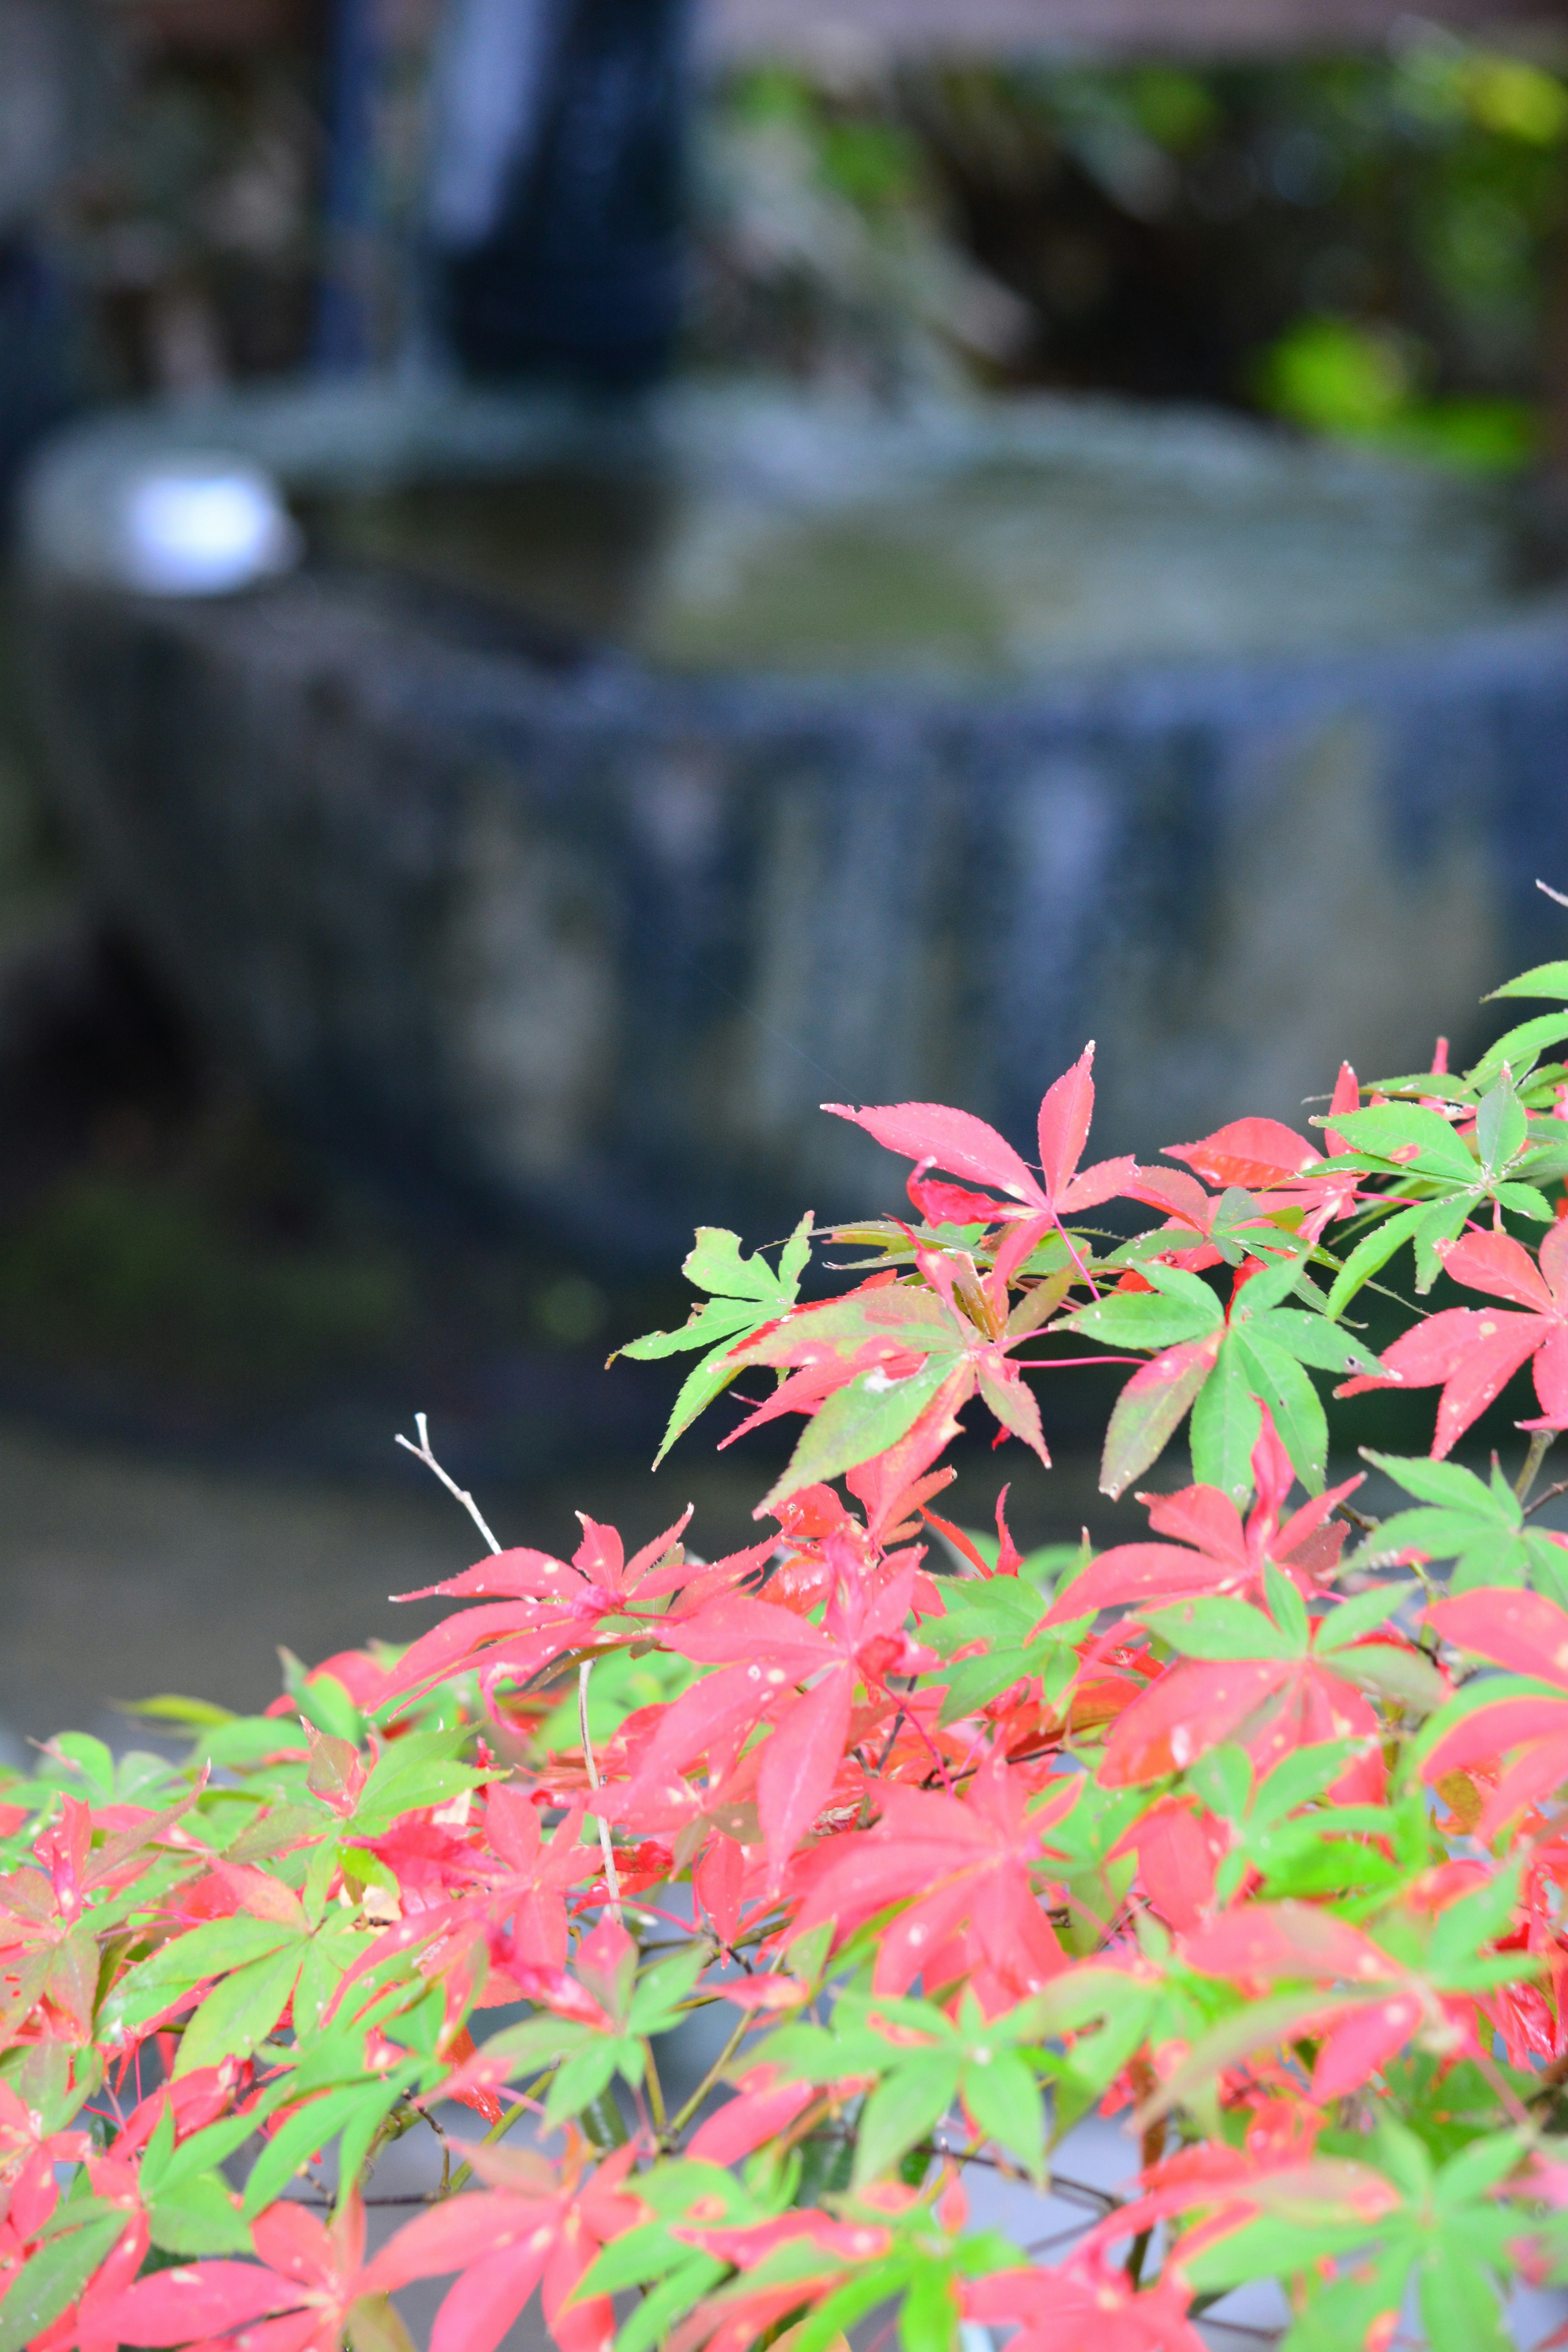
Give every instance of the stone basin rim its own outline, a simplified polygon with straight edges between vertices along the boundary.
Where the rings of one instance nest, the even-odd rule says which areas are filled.
[[[105,516],[116,485],[154,462],[233,458],[267,467],[290,498],[479,482],[588,457],[607,475],[680,470],[767,499],[784,518],[811,520],[862,495],[866,463],[874,460],[882,494],[908,486],[936,489],[991,459],[1096,472],[1155,494],[1163,481],[1212,501],[1309,499],[1322,509],[1380,503],[1393,530],[1433,527],[1450,514],[1473,529],[1484,514],[1501,545],[1518,519],[1513,491],[1446,477],[1411,459],[1296,439],[1267,423],[1215,411],[1098,395],[1029,394],[990,403],[920,402],[893,412],[867,400],[753,383],[718,384],[689,380],[631,401],[472,391],[440,383],[286,383],[246,388],[197,404],[140,404],[102,413],[56,434],[29,470],[20,499],[19,561],[37,586],[64,581],[132,596],[104,556]],[[1229,648],[1214,642],[1070,646],[994,669],[939,652],[904,659],[869,650],[848,667],[752,657],[671,659],[587,626],[565,625],[580,682],[593,671],[630,673],[656,684],[792,710],[874,693],[892,704],[1013,707],[1120,679],[1307,671],[1337,673],[1447,643],[1511,635],[1568,609],[1568,590],[1520,590],[1502,579],[1479,610],[1370,632],[1363,646],[1301,635]],[[457,592],[476,609],[521,611],[521,600],[483,584]],[[319,579],[378,565],[313,557],[307,569]]]
[[[415,580],[383,582],[346,568],[307,568],[287,578],[197,605],[222,630],[221,609],[264,624],[303,592],[417,646],[422,680],[470,678],[489,709],[502,712],[519,694],[589,730],[652,728],[677,738],[687,729],[721,732],[736,745],[761,744],[782,734],[826,728],[882,735],[889,745],[942,730],[1003,730],[1032,719],[1091,729],[1100,720],[1131,736],[1184,722],[1223,723],[1233,709],[1255,717],[1261,696],[1282,726],[1342,696],[1373,692],[1382,703],[1430,691],[1435,660],[1449,685],[1484,688],[1560,647],[1568,661],[1568,584],[1500,612],[1498,618],[1390,645],[1208,656],[1180,654],[1086,663],[1034,678],[973,679],[898,671],[801,677],[763,670],[690,675],[661,668],[616,647],[588,641],[564,663],[531,656],[524,635],[468,643],[458,634],[467,614],[443,614],[444,593]],[[104,600],[179,630],[180,602],[45,579],[35,586],[42,602]],[[336,649],[322,649],[322,670],[338,667]]]

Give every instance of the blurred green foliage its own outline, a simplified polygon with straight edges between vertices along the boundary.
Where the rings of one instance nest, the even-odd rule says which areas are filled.
[[[728,299],[709,304],[698,341],[834,374],[876,373],[898,351],[905,374],[931,371],[933,352],[984,380],[1229,402],[1271,413],[1304,430],[1372,440],[1468,467],[1518,467],[1535,451],[1546,322],[1568,215],[1568,58],[1468,43],[1413,18],[1389,53],[1263,67],[1092,68],[1037,60],[987,66],[891,68],[856,80],[771,68],[737,77],[714,102],[704,215],[713,283]]]
[[[1527,401],[1458,394],[1426,398],[1421,386],[1423,351],[1408,336],[1332,315],[1311,315],[1293,324],[1261,355],[1254,383],[1260,406],[1306,431],[1352,439],[1476,471],[1511,471],[1528,464],[1541,440],[1533,410]]]
[[[160,1375],[264,1388],[371,1364],[405,1341],[412,1304],[407,1270],[391,1252],[371,1245],[262,1248],[224,1219],[199,1190],[165,1181],[92,1170],[58,1186],[0,1230],[0,1339],[16,1356],[69,1365],[85,1359],[124,1367],[156,1365]]]

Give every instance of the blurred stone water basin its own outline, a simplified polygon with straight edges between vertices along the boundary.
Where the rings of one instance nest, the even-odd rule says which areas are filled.
[[[685,383],[630,410],[373,387],[276,391],[89,422],[46,451],[29,485],[23,607],[30,682],[51,778],[103,899],[235,1057],[343,1158],[422,1204],[588,1244],[626,1263],[668,1263],[699,1219],[762,1234],[862,1207],[886,1170],[866,1138],[816,1112],[821,1100],[949,1099],[1023,1137],[1046,1084],[1096,1036],[1101,1149],[1153,1150],[1250,1110],[1298,1120],[1347,1054],[1365,1076],[1424,1066],[1435,1031],[1478,1045],[1484,990],[1561,947],[1561,921],[1533,881],[1568,878],[1568,603],[1524,586],[1524,519],[1508,489],[1289,442],[1241,419],[1067,399],[883,412],[852,402]],[[116,585],[113,535],[129,481],[226,457],[274,476],[303,530],[304,568],[240,595],[181,601]]]

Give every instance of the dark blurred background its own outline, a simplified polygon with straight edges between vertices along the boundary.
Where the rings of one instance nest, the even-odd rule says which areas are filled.
[[[617,333],[574,308],[537,221],[502,228],[442,274],[430,222],[461,215],[485,111],[443,163],[431,117],[455,10],[473,56],[518,39],[521,0],[0,0],[0,493],[9,500],[50,432],[120,402],[207,403],[262,380],[416,370],[436,344],[472,380],[544,381],[588,344],[600,379],[742,375],[893,404],[1045,392],[1193,404],[1519,491],[1551,568],[1568,419],[1568,20],[1476,10],[1455,23],[1368,8],[1232,11],[1221,7],[984,8],[711,6],[692,29],[645,1],[639,27],[586,9],[584,50],[633,42],[626,119],[586,133],[637,158],[626,278],[608,299]],[[640,1478],[676,1382],[661,1367],[601,1366],[612,1345],[687,1311],[679,1276],[542,1219],[472,1217],[330,1149],[106,895],[62,811],[28,703],[26,633],[8,624],[0,645],[0,1584],[6,1621],[0,1719],[32,1735],[158,1684],[249,1700],[270,1689],[272,1639],[309,1654],[396,1624],[382,1596],[468,1559],[465,1525],[391,1449],[415,1409],[508,1535],[560,1543],[577,1503],[642,1534],[700,1487],[710,1550],[742,1537],[759,1460],[711,1469],[700,1433],[650,1489]],[[1082,1448],[1110,1390],[1051,1405],[1062,1474],[1019,1473],[1025,1534],[1070,1536],[1095,1502]],[[571,202],[571,173],[544,160],[536,203]],[[976,1518],[1003,1473],[977,1463]],[[525,332],[507,289],[535,287]]]

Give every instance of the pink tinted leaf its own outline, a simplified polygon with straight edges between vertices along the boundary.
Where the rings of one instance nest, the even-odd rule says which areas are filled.
[[[696,2132],[686,2152],[692,2160],[727,2166],[737,2162],[784,2131],[820,2094],[811,2083],[789,2082],[741,2092],[738,2096],[712,2116]]]
[[[1088,1139],[1095,1097],[1092,1072],[1094,1044],[1091,1040],[1078,1062],[1049,1087],[1040,1105],[1037,1127],[1040,1163],[1047,1192],[1054,1201],[1062,1193],[1076,1171]]]
[[[1237,1572],[1249,1568],[1249,1562],[1241,1515],[1236,1502],[1221,1489],[1195,1484],[1167,1495],[1145,1494],[1137,1498],[1147,1507],[1151,1528],[1161,1536],[1210,1555],[1214,1560]]]
[[[1331,1564],[1337,1560],[1347,1531],[1343,1523],[1329,1526],[1330,1515],[1365,1482],[1364,1472],[1307,1500],[1279,1529],[1275,1542],[1276,1556],[1282,1561],[1300,1559],[1302,1564],[1316,1567],[1321,1558]]]
[[[1118,1546],[1097,1558],[1077,1576],[1043,1620],[1047,1626],[1066,1623],[1105,1609],[1163,1598],[1181,1598],[1219,1591],[1228,1571],[1208,1555],[1171,1544],[1148,1542]]]
[[[905,1845],[910,1841],[927,1841],[931,1852],[945,1846],[950,1855],[942,1867],[953,1867],[995,1848],[997,1822],[985,1809],[986,1797],[996,1786],[993,1769],[976,1774],[966,1802],[960,1803],[948,1794],[890,1784],[884,1792],[881,1821],[869,1834],[865,1843],[879,1847],[885,1840]],[[917,1874],[928,1864],[918,1864],[915,1884],[926,1883]]]
[[[952,1174],[990,1184],[1017,1201],[1047,1206],[1040,1186],[1021,1158],[999,1133],[972,1114],[933,1104],[908,1103],[859,1109],[830,1103],[821,1108],[861,1126],[887,1149],[917,1161],[929,1162]]]
[[[462,2269],[515,2242],[527,2231],[556,2226],[555,2208],[544,2200],[534,2203],[496,2193],[469,2194],[439,2204],[406,2223],[368,2264],[360,2284],[364,2294],[386,2294],[413,2282]]]
[[[426,1680],[455,1671],[459,1662],[484,1642],[497,1640],[510,1633],[525,1631],[535,1621],[528,1604],[502,1601],[448,1616],[413,1643],[388,1677],[386,1696],[397,1696]]]
[[[700,1681],[664,1709],[653,1738],[638,1759],[630,1792],[636,1796],[702,1753],[743,1735],[759,1717],[772,1696],[768,1685],[743,1665],[736,1664]]]
[[[1112,1859],[1124,1851],[1137,1852],[1144,1891],[1153,1907],[1171,1927],[1181,1933],[1194,1928],[1213,1901],[1217,1865],[1226,1849],[1226,1835],[1185,1801],[1170,1796],[1152,1805],[1112,1851]]]
[[[1051,1465],[1035,1395],[1015,1373],[996,1375],[982,1370],[979,1379],[980,1397],[1004,1429],[1027,1444],[1047,1468]]]
[[[1226,1739],[1251,1713],[1294,1676],[1296,1669],[1292,1661],[1267,1659],[1213,1663],[1184,1660],[1168,1670],[1120,1717],[1108,1741],[1099,1778],[1104,1787],[1125,1787],[1182,1769]]]
[[[449,2290],[437,2313],[430,2334],[430,2352],[494,2352],[528,2303],[542,2278],[554,2243],[555,2231],[542,2225],[533,2234],[542,2242],[505,2248],[471,2265]]]
[[[1426,1612],[1426,1622],[1455,1646],[1501,1665],[1555,1683],[1568,1690],[1568,1612],[1542,1595],[1517,1589],[1481,1587],[1434,1604]]]
[[[1464,1360],[1474,1342],[1478,1327],[1484,1318],[1480,1310],[1456,1307],[1435,1314],[1404,1333],[1384,1350],[1380,1360],[1386,1374],[1406,1386],[1423,1386],[1447,1381]]]
[[[1435,1459],[1444,1458],[1464,1433],[1495,1400],[1546,1336],[1548,1328],[1539,1318],[1500,1311],[1479,1316],[1470,1349],[1447,1380],[1440,1398],[1432,1453]]]
[[[866,1603],[859,1638],[861,1644],[878,1636],[894,1633],[901,1629],[912,1605],[915,1572],[914,1563],[908,1561],[870,1594]]]
[[[921,1175],[916,1170],[907,1181],[907,1192],[922,1220],[930,1226],[991,1224],[1004,1213],[993,1196],[972,1192]]]
[[[807,1886],[806,1899],[795,1925],[801,1933],[828,1918],[836,1918],[843,1933],[852,1932],[865,1917],[911,1893],[911,1885],[928,1884],[942,1870],[955,1866],[951,1852],[932,1859],[905,1847],[876,1849],[868,1841],[828,1841],[828,1849],[842,1843],[847,1850],[838,1854],[821,1847],[797,1864],[796,1878]]]
[[[1141,1167],[1128,1195],[1187,1223],[1199,1232],[1207,1232],[1216,1202],[1194,1177],[1179,1171]]]
[[[1225,1333],[1217,1330],[1199,1340],[1184,1341],[1163,1351],[1136,1371],[1119,1395],[1108,1426],[1100,1473],[1100,1490],[1116,1499],[1157,1459],[1196,1398],[1213,1369]]]
[[[1541,1272],[1556,1303],[1561,1306],[1568,1297],[1568,1221],[1559,1217],[1546,1232],[1539,1244],[1539,1263]]]
[[[1552,1296],[1533,1260],[1521,1244],[1503,1233],[1468,1232],[1448,1245],[1437,1244],[1437,1253],[1448,1275],[1464,1286],[1508,1299],[1536,1313],[1552,1312]]]
[[[542,1836],[540,1812],[522,1789],[495,1782],[485,1791],[485,1823],[488,1839],[496,1854],[516,1872],[531,1871],[538,1861]]]
[[[843,1757],[850,1724],[854,1668],[843,1665],[833,1670],[795,1705],[764,1746],[758,1780],[758,1808],[768,1849],[772,1880],[776,1885],[790,1854],[816,1818],[830,1791]]]
[[[1331,1115],[1346,1115],[1360,1109],[1360,1089],[1354,1070],[1347,1061],[1341,1065],[1331,1101]],[[1329,1153],[1335,1157],[1346,1156],[1350,1148],[1342,1135],[1331,1127],[1325,1130],[1325,1141]]]
[[[1057,1204],[1059,1213],[1074,1213],[1121,1197],[1133,1197],[1132,1189],[1141,1173],[1135,1158],[1124,1156],[1092,1164],[1073,1177],[1059,1196]]]
[[[282,2274],[311,2285],[329,2285],[335,2276],[338,2265],[332,2239],[326,2226],[301,2204],[286,2200],[267,2209],[252,2225],[252,2239],[261,2258]]]
[[[762,1599],[744,1594],[721,1597],[688,1622],[669,1628],[663,1645],[695,1662],[708,1664],[780,1663],[794,1675],[838,1660],[841,1651],[828,1635],[795,1612]]]
[[[1231,1123],[1194,1144],[1162,1147],[1165,1156],[1184,1161],[1207,1183],[1218,1189],[1239,1188],[1253,1191],[1288,1181],[1307,1171],[1321,1155],[1314,1144],[1274,1119],[1249,1117]]]
[[[163,2347],[184,2345],[244,2326],[247,2322],[289,2308],[301,2300],[301,2291],[274,2271],[248,2262],[212,2261],[164,2271],[136,2282],[93,2316],[108,2336],[137,2347]]]
[[[812,1998],[812,1987],[795,1979],[775,1973],[732,1979],[714,1988],[720,1997],[740,2008],[754,2012],[792,2011]]]
[[[614,1590],[619,1587],[625,1562],[624,1546],[618,1531],[579,1512],[577,1516],[584,1533],[571,1565],[595,1584]]]
[[[1334,2021],[1321,2044],[1312,2075],[1311,2095],[1314,2101],[1323,2105],[1361,2089],[1369,2078],[1402,2050],[1423,2022],[1423,2003],[1415,1994],[1401,1993],[1384,2000],[1352,2009]]]
[[[626,1562],[622,1574],[622,1589],[628,1591],[642,1589],[645,1579],[655,1567],[661,1563],[679,1543],[690,1521],[694,1507],[688,1505],[675,1522],[646,1544]]]
[[[986,1288],[1000,1311],[1006,1312],[1008,1287],[1017,1272],[1051,1229],[1051,1220],[1037,1216],[1016,1217],[1006,1229],[994,1252]],[[1009,1334],[1019,1328],[1035,1329],[1056,1307],[1047,1303],[1042,1310],[1038,1306],[1039,1298],[1050,1303],[1056,1285],[1050,1284],[1039,1293],[1020,1302],[1008,1325]],[[1036,1309],[1022,1327],[1016,1322],[1020,1312],[1032,1307]]]
[[[1568,1328],[1555,1322],[1534,1359],[1533,1378],[1543,1417],[1540,1424],[1526,1424],[1559,1428],[1568,1423]]]
[[[972,1906],[974,1889],[972,1877],[961,1876],[935,1887],[892,1922],[879,1941],[873,1981],[877,1992],[899,1994],[905,1992]]]
[[[1205,1975],[1268,1979],[1307,1978],[1325,1984],[1342,1978],[1357,1982],[1375,1981],[1396,1974],[1395,1964],[1358,1929],[1306,1903],[1289,1900],[1272,1904],[1254,1903],[1205,1925],[1183,1939],[1179,1948],[1184,1964]]]
[[[1498,1701],[1465,1717],[1440,1739],[1422,1762],[1423,1777],[1435,1783],[1452,1771],[1492,1763],[1524,1744],[1552,1738],[1568,1741],[1568,1702],[1544,1697],[1520,1697]]]
[[[1496,1399],[1513,1375],[1549,1335],[1553,1327],[1537,1314],[1458,1308],[1439,1312],[1401,1336],[1383,1354],[1384,1376],[1363,1375],[1342,1384],[1334,1393],[1344,1398],[1389,1382],[1412,1388],[1443,1382],[1432,1455],[1441,1460],[1475,1419]]]
[[[1492,1790],[1477,1827],[1479,1837],[1489,1841],[1524,1807],[1534,1804],[1568,1783],[1568,1738],[1543,1739],[1526,1748]]]
[[[1295,1481],[1296,1469],[1275,1425],[1273,1415],[1268,1404],[1260,1402],[1260,1431],[1250,1457],[1256,1500],[1251,1526],[1261,1528],[1276,1522]]]
[[[514,1549],[486,1558],[458,1577],[394,1597],[404,1601],[437,1597],[509,1596],[521,1599],[557,1598],[579,1580],[565,1563],[534,1549]]]

